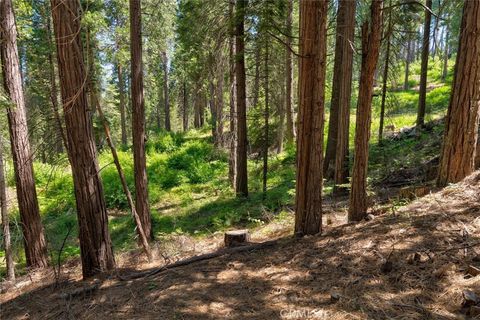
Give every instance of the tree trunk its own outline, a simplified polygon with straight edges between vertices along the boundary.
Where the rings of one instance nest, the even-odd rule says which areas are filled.
[[[409,79],[410,67],[410,63],[412,59],[412,40],[410,37],[409,40],[407,42],[407,51],[405,65],[404,87],[404,90],[408,90],[409,88]]]
[[[215,97],[216,95],[216,109],[217,117],[216,121],[217,123],[216,127],[217,133],[216,131],[217,145],[218,143],[222,144],[223,138],[223,115],[224,99],[223,95],[224,79],[223,56],[220,56],[220,60],[218,68],[217,81],[216,92]]]
[[[213,77],[213,75],[209,83],[209,91],[210,101],[209,101],[211,117],[212,135],[215,146],[217,143],[217,127],[216,129],[217,123],[217,112],[215,94],[215,87]]]
[[[379,55],[379,50],[381,42],[382,19],[383,21],[382,12],[383,0],[372,0],[371,11],[370,24],[366,21],[362,27],[362,58],[358,101],[357,106],[355,138],[355,146],[350,199],[350,205],[348,213],[348,221],[358,221],[364,218],[368,209],[367,180],[368,158],[371,121],[371,109],[374,81],[374,75]]]
[[[269,137],[269,44],[269,40],[267,36],[266,42],[264,62],[265,63],[264,67],[265,77],[264,81],[265,99],[264,122],[264,133],[263,156],[263,199],[266,199],[268,172],[268,159]]]
[[[286,139],[288,143],[293,143],[295,136],[294,119],[292,105],[292,101],[293,97],[292,92],[293,87],[292,83],[293,75],[293,65],[291,48],[292,42],[292,24],[293,0],[287,0],[287,8],[286,31],[286,35],[285,39],[286,47],[285,71],[286,79],[285,77],[286,87],[285,96],[286,102],[285,107],[286,123],[287,127],[286,134]]]
[[[11,281],[15,280],[15,274],[13,257],[12,253],[10,232],[8,211],[7,202],[6,187],[5,172],[3,154],[3,145],[0,140],[0,207],[3,231],[3,242],[5,250],[6,272],[6,280]]]
[[[447,26],[446,25],[447,31],[446,29],[445,44],[443,60],[442,80],[443,83],[444,81],[445,83],[448,72],[448,68],[449,50],[449,43],[448,45],[449,39],[449,31]]]
[[[326,27],[328,11],[328,0],[319,1],[300,1],[300,51],[299,86],[299,103],[297,149],[296,209],[295,222],[295,234],[299,236],[321,233],[322,229],[322,195],[323,175],[322,171],[323,157],[324,104],[325,94],[326,62]]]
[[[255,50],[255,71],[253,89],[252,87],[253,93],[253,101],[251,107],[256,108],[258,104],[260,89],[260,45],[257,43],[260,42],[256,40],[257,44]]]
[[[87,75],[84,68],[83,59],[83,48],[81,40],[81,23],[79,6],[77,1],[51,0],[52,13],[57,44],[57,52],[62,98],[68,143],[68,153],[72,169],[78,218],[83,278],[91,276],[99,272],[113,269],[115,265],[111,241],[108,229],[108,219],[98,165],[86,89],[84,85]]]
[[[164,101],[164,96],[163,87],[161,86],[159,86],[158,91],[158,102],[156,103],[155,118],[157,131],[158,130],[160,131],[162,128],[162,109],[164,109],[164,104],[163,99]],[[159,73],[161,73],[161,70],[159,70]]]
[[[356,1],[340,0],[337,16],[336,45],[335,51],[334,74],[331,103],[327,144],[324,164],[323,169],[327,178],[334,178],[336,185],[346,183],[348,176],[348,158],[349,136],[350,108],[352,81],[353,59],[353,49],[352,44],[354,41],[355,21]]]
[[[28,132],[25,103],[23,92],[21,71],[17,45],[17,33],[13,9],[11,0],[0,0],[0,37],[1,43],[0,50],[2,66],[4,90],[10,100],[6,108],[8,121],[16,184],[16,188],[23,234],[27,267],[42,268],[47,266],[47,251],[43,228],[40,215],[35,184],[31,152],[28,137]]]
[[[167,131],[171,131],[170,110],[170,106],[168,88],[168,60],[166,52],[162,52],[163,59],[164,75],[164,93],[165,113],[165,130]]]
[[[379,131],[378,140],[380,144],[383,138],[384,124],[385,112],[386,106],[386,102],[387,86],[389,69],[390,53],[391,45],[392,23],[392,10],[390,10],[388,20],[389,18],[388,26],[386,32],[387,32],[386,36],[386,40],[385,65],[384,65],[382,89],[381,104],[380,116]],[[390,5],[391,7],[391,0]]]
[[[59,110],[58,95],[58,90],[57,83],[55,66],[54,61],[54,45],[52,40],[51,23],[51,14],[45,17],[47,22],[46,27],[46,34],[48,46],[48,56],[50,79],[50,98],[54,117],[57,128],[60,135],[61,139],[60,147],[58,148],[58,152],[61,153],[63,152],[62,143],[66,150],[68,148],[67,143],[67,138],[63,126]]]
[[[205,124],[205,106],[207,105],[206,100],[207,100],[206,95],[202,84],[202,88],[201,88],[199,93],[200,95],[199,101],[200,123],[200,127],[203,127]]]
[[[94,90],[96,107],[103,125],[105,136],[113,157],[114,161],[122,186],[124,192],[128,202],[134,221],[136,225],[136,229],[139,235],[141,244],[147,257],[150,263],[153,259],[153,258],[148,241],[148,238],[144,231],[141,219],[136,210],[131,193],[128,186],[123,170],[121,166],[115,146],[111,137],[109,125],[101,107],[100,100],[99,102],[98,98],[96,90]]]
[[[237,171],[236,184],[236,188],[237,197],[248,197],[248,184],[247,161],[247,146],[248,142],[247,133],[246,104],[246,83],[245,62],[244,23],[247,0],[238,0],[236,3],[236,9],[235,13],[236,19],[236,63],[235,67],[236,75],[236,95],[237,101],[236,105],[237,111],[237,150],[236,165]]]
[[[145,145],[146,141],[145,122],[145,112],[143,86],[142,40],[141,23],[141,0],[130,0],[130,37],[131,59],[131,67],[132,81],[131,85],[132,103],[132,131],[134,158],[134,162],[136,201],[136,208],[137,212],[140,217],[145,233],[149,239],[153,239],[153,234],[151,226],[151,217],[148,198],[148,184],[146,166],[146,158]]]
[[[285,131],[285,123],[286,103],[287,97],[285,93],[286,86],[282,85],[280,89],[280,101],[277,105],[277,110],[279,118],[278,128],[277,139],[277,151],[276,149],[277,154],[278,154],[282,153],[284,149]],[[285,74],[284,77],[286,77]]]
[[[419,92],[419,101],[417,118],[416,122],[417,126],[423,126],[426,110],[426,96],[427,84],[428,62],[429,57],[430,37],[431,14],[430,10],[425,10],[425,17],[424,26],[423,41],[421,63],[420,85]],[[432,0],[426,0],[426,7],[430,9],[432,8]]]
[[[236,134],[237,130],[236,111],[236,90],[235,63],[236,65],[235,56],[235,27],[234,23],[230,23],[229,50],[229,78],[230,92],[229,96],[230,100],[229,102],[230,106],[230,144],[229,167],[229,179],[231,184],[233,188],[236,188],[236,165],[237,143]],[[229,16],[231,21],[233,21],[234,15],[235,0],[229,0]]]
[[[479,122],[480,78],[480,1],[466,1],[464,5],[460,37],[455,69],[455,76],[451,98],[446,119],[446,125],[438,177],[437,186],[444,186],[450,183],[458,182],[474,171]]]
[[[125,91],[123,75],[123,67],[122,65],[119,61],[117,64],[117,73],[119,89],[119,101],[120,105],[121,127],[121,140],[123,145],[127,145],[128,143],[127,133],[126,126],[126,112]]]
[[[184,132],[188,131],[189,127],[188,108],[188,102],[187,85],[185,80],[184,79],[183,86],[182,94],[183,102],[182,114],[183,130]]]
[[[194,127],[196,128],[200,128],[201,126],[201,112],[202,114],[201,105],[201,99],[202,99],[200,90],[199,86],[201,82],[199,78],[196,82],[196,85],[194,99],[193,105],[194,103]]]

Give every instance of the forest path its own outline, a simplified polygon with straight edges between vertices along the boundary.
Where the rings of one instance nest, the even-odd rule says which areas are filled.
[[[279,225],[263,235],[254,233],[255,240],[273,236],[280,237],[277,245],[251,251],[232,254],[165,271],[154,276],[128,281],[121,281],[113,274],[100,280],[99,287],[92,292],[69,298],[61,296],[87,284],[79,280],[78,271],[68,283],[62,283],[56,290],[53,284],[44,282],[31,291],[2,298],[2,319],[202,319],[340,319],[461,319],[462,292],[468,288],[480,295],[480,275],[469,276],[467,270],[471,265],[480,268],[480,172],[476,172],[465,181],[419,199],[391,214],[379,216],[368,222],[325,227],[324,235],[295,239],[288,235],[291,225]],[[133,271],[125,269],[118,271],[125,275]]]

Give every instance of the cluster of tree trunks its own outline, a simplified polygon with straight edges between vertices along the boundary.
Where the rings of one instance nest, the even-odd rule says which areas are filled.
[[[348,158],[349,138],[350,106],[352,87],[353,55],[353,48],[355,24],[356,1],[341,0],[338,7],[334,69],[334,73],[328,135],[324,164],[323,168],[325,176],[330,179],[333,178],[336,186],[334,191],[340,191],[338,185],[346,184],[348,178],[349,164]]]
[[[322,220],[322,182],[324,113],[326,65],[326,27],[328,4],[327,0],[317,1],[300,1],[300,54],[299,77],[299,101],[298,124],[297,151],[296,198],[295,234],[299,236],[321,233]]]
[[[96,156],[96,150],[94,139],[85,83],[87,75],[83,63],[83,48],[81,34],[81,14],[78,2],[74,1],[51,0],[52,12],[57,50],[58,68],[60,79],[63,107],[68,143],[68,154],[72,168],[79,228],[79,232],[82,266],[82,271],[85,278],[100,272],[112,269],[115,265],[111,241],[108,229],[108,219],[102,185],[99,175],[99,168]]]

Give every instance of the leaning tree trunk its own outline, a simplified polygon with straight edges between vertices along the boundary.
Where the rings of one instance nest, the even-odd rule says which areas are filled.
[[[1,42],[0,51],[2,66],[4,90],[10,100],[6,107],[15,175],[17,196],[18,201],[25,248],[26,262],[28,267],[42,268],[47,266],[47,251],[43,228],[40,215],[35,185],[31,150],[28,138],[28,132],[25,103],[23,92],[19,56],[17,46],[17,33],[13,9],[11,0],[0,0],[0,38]]]
[[[87,75],[83,63],[83,48],[81,40],[81,12],[77,1],[51,0],[52,12],[57,49],[57,56],[66,129],[69,149],[68,154],[72,169],[79,227],[79,235],[83,277],[88,277],[100,272],[113,269],[115,264],[111,241],[108,229],[108,217],[103,192],[103,187],[99,175],[99,168],[97,160],[92,125],[85,84]]]
[[[103,112],[100,102],[98,98],[96,87],[92,87],[95,105],[97,110],[103,126],[106,139],[112,154],[113,159],[121,182],[122,187],[131,211],[136,227],[138,233],[140,238],[140,242],[148,259],[150,263],[153,259],[153,258],[148,241],[148,236],[144,232],[144,227],[142,226],[142,222],[136,210],[132,195],[129,188],[126,180],[125,175],[118,157],[118,154],[110,134],[110,128],[107,120]]]
[[[146,158],[145,145],[146,141],[145,122],[145,112],[143,86],[142,40],[141,21],[141,0],[130,0],[130,37],[131,59],[131,67],[132,81],[131,85],[132,103],[132,131],[134,160],[136,207],[137,212],[140,217],[144,231],[149,239],[153,239],[153,234],[151,226],[151,217],[148,198],[148,183],[146,167]]]
[[[323,169],[326,176],[335,180],[335,185],[343,184],[347,182],[348,174],[348,157],[350,110],[351,93],[352,89],[353,51],[352,43],[354,42],[355,21],[356,1],[343,0],[339,2],[339,7],[337,15],[337,23],[335,52],[334,73],[328,135],[325,158]],[[339,187],[335,187],[336,192]]]
[[[350,202],[348,217],[348,221],[358,221],[364,218],[368,209],[367,192],[367,180],[368,158],[371,121],[371,109],[374,81],[374,75],[379,55],[379,51],[381,40],[382,18],[382,12],[383,0],[373,0],[371,7],[371,23],[365,22],[362,28],[362,58],[360,80],[359,93],[357,105],[354,159],[351,187]]]
[[[299,103],[297,149],[296,209],[295,220],[295,234],[299,236],[321,233],[322,229],[322,193],[323,175],[322,171],[323,157],[323,140],[326,66],[326,25],[328,10],[328,0],[318,1],[300,1],[300,56],[299,81]]]
[[[3,242],[5,250],[6,272],[6,280],[11,281],[15,280],[15,274],[13,257],[12,252],[10,231],[8,209],[7,202],[6,187],[5,172],[3,154],[3,145],[1,140],[0,143],[0,207],[2,223],[3,237]]]
[[[432,0],[426,0],[425,18],[424,25],[423,44],[422,48],[421,69],[420,80],[419,97],[419,101],[417,118],[416,122],[417,126],[423,126],[426,110],[426,95],[427,85],[428,63],[429,56],[430,38],[431,13],[430,11],[432,7]]]
[[[229,73],[230,97],[229,102],[230,106],[230,144],[229,167],[229,179],[231,184],[235,189],[236,185],[236,156],[237,152],[236,150],[237,146],[236,131],[237,131],[236,124],[236,97],[235,56],[235,27],[233,23],[230,24],[229,49]],[[234,14],[235,0],[229,0],[229,18],[233,21]]]
[[[474,171],[478,135],[480,94],[480,1],[466,1],[464,5],[460,38],[455,67],[455,76],[450,103],[446,119],[446,125],[437,184],[442,186],[459,181]]]
[[[294,118],[293,114],[294,114],[292,107],[292,101],[293,97],[292,93],[293,85],[293,64],[291,47],[292,41],[292,25],[293,0],[287,0],[287,8],[286,31],[285,41],[286,45],[285,72],[285,79],[286,85],[285,96],[286,102],[285,106],[286,124],[286,139],[288,143],[292,143],[295,137]]]
[[[236,105],[237,111],[237,147],[236,166],[237,170],[236,185],[236,192],[237,196],[244,197],[248,197],[248,184],[247,161],[247,130],[246,107],[246,84],[245,61],[245,41],[244,26],[245,12],[247,1],[240,0],[236,2],[236,10],[235,14],[236,18],[236,63],[235,67],[236,75],[236,95],[237,101]]]

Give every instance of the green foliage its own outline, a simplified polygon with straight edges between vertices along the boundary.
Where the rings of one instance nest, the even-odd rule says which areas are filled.
[[[149,139],[146,146],[147,152],[151,154],[156,153],[166,153],[164,152],[170,153],[176,150],[183,144],[185,139],[183,133],[176,133],[164,132],[162,131]]]

